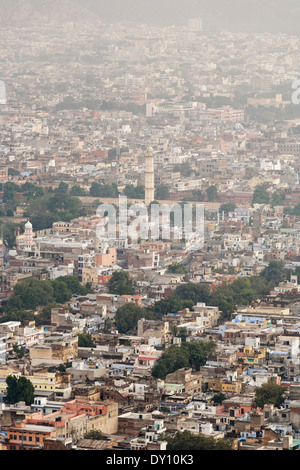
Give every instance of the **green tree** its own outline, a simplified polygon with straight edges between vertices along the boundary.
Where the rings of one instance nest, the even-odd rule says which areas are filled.
[[[86,194],[84,189],[79,185],[75,185],[71,188],[70,193],[70,195],[75,196],[84,197]]]
[[[214,403],[215,404],[222,404],[223,402],[226,398],[226,396],[222,393],[218,393],[213,396],[212,400]]]
[[[219,199],[217,187],[214,185],[210,185],[206,190],[207,197],[209,202],[217,202]]]
[[[11,176],[17,176],[21,173],[19,171],[13,168],[9,168],[8,171],[8,175]]]
[[[48,194],[42,197],[35,199],[30,202],[25,214],[24,215],[30,219],[34,230],[42,230],[47,228],[51,228],[53,223],[59,221],[63,221],[67,222],[80,216],[86,215],[81,201],[80,199],[69,194],[53,193],[55,194]]]
[[[94,343],[92,339],[90,334],[84,334],[80,333],[82,334],[78,334],[78,347],[94,347]]]
[[[37,306],[44,306],[52,302],[53,302],[53,288],[50,281],[40,281],[31,277],[30,279],[22,281],[16,284],[14,288],[14,295],[10,299],[7,306],[8,309],[30,310],[34,310]]]
[[[67,183],[64,182],[60,182],[59,186],[58,187],[55,191],[56,192],[59,194],[67,194],[68,190],[69,187]]]
[[[189,366],[194,370],[199,371],[201,366],[205,365],[208,358],[215,350],[216,346],[215,342],[210,340],[210,341],[191,342],[187,342],[182,344],[182,348],[186,349],[188,352],[189,362]]]
[[[55,279],[57,280],[52,281],[53,295],[54,298],[57,303],[63,304],[70,300],[72,296],[72,292],[68,287],[66,283],[61,280]]]
[[[116,326],[117,330],[122,334],[126,333],[136,328],[138,321],[143,318],[148,319],[153,318],[153,315],[148,311],[142,307],[139,306],[134,303],[127,303],[121,307],[117,310],[115,318]]]
[[[23,193],[27,200],[28,201],[35,200],[39,198],[44,197],[46,194],[45,189],[32,183],[26,182],[20,189]]]
[[[218,439],[218,440],[198,434],[198,435],[190,432],[186,430],[182,432],[178,432],[173,436],[164,436],[167,441],[167,450],[176,451],[187,451],[210,450],[232,450],[232,441],[229,439]]]
[[[231,202],[223,204],[222,204],[219,209],[220,213],[224,212],[227,216],[229,213],[229,212],[233,212],[236,208],[236,204]]]
[[[85,286],[81,284],[77,276],[63,276],[58,278],[57,277],[56,281],[64,283],[69,291],[74,295],[74,294],[83,296],[88,294],[93,293],[93,289],[88,285]]]
[[[269,204],[270,202],[270,197],[267,191],[268,184],[264,183],[264,184],[256,186],[253,196],[252,205],[257,204]]]
[[[3,191],[3,203],[8,204],[6,203],[15,204],[15,197],[17,192],[20,191],[19,186],[14,183],[8,182],[4,184]]]
[[[271,261],[267,267],[262,271],[260,275],[261,277],[266,279],[266,281],[271,282],[277,285],[286,279],[286,274],[285,265],[283,261]]]
[[[36,325],[38,326],[48,324],[50,324],[51,320],[51,310],[55,308],[59,308],[63,307],[55,302],[51,302],[45,306],[36,318]]]
[[[278,408],[284,401],[284,397],[286,390],[286,388],[280,385],[276,384],[272,382],[269,382],[264,384],[260,387],[255,388],[255,402],[257,407],[263,408],[265,404],[272,404]]]
[[[106,438],[102,431],[98,430],[90,430],[84,437],[85,439],[100,440],[106,440]]]
[[[299,216],[300,216],[300,204],[297,204],[294,208],[290,208],[290,207],[284,209],[284,212],[288,214]]]
[[[181,176],[184,177],[190,177],[193,171],[191,166],[189,162],[183,162],[185,163],[178,164],[173,167],[173,171],[176,172],[180,172]]]
[[[170,297],[171,298],[161,300],[156,302],[155,303],[151,310],[154,311],[157,317],[160,318],[164,315],[165,315],[169,313],[176,313],[186,308],[192,309],[194,302],[188,298],[184,299],[183,299],[178,296],[174,295]]]
[[[155,198],[158,200],[167,200],[169,197],[169,190],[168,186],[164,185],[160,185],[156,187],[155,194]]]
[[[102,184],[94,182],[91,186],[90,189],[90,196],[95,197],[96,197],[117,198],[119,194],[118,188],[116,184],[109,185],[107,184],[102,185]]]
[[[134,285],[133,281],[127,272],[123,271],[118,271],[113,273],[112,277],[110,278],[108,287],[111,294],[122,295],[133,295],[135,292]]]
[[[3,228],[3,238],[4,244],[7,248],[12,249],[15,247],[16,241],[16,226],[13,224],[12,224],[8,223],[10,224],[5,224]]]
[[[81,211],[82,205],[81,201],[77,198],[65,193],[59,193],[49,197],[48,202],[48,210],[53,213],[59,213],[59,211],[68,211],[73,219],[74,218],[81,215]]]
[[[3,323],[7,321],[16,321],[21,322],[22,325],[26,325],[29,322],[37,320],[33,312],[20,309],[12,309],[14,310],[6,311],[5,309],[4,315],[0,317],[0,323]]]
[[[46,229],[51,228],[54,222],[58,222],[60,220],[59,219],[55,214],[51,213],[47,212],[49,213],[41,213],[38,217],[38,215],[29,216],[34,230],[37,231]]]
[[[178,331],[176,336],[179,338],[181,338],[182,342],[186,342],[186,340],[188,337],[189,336],[187,328],[183,327],[179,328],[178,327]]]
[[[79,280],[74,276],[64,276],[52,281],[45,281],[32,278],[19,282],[18,282],[14,288],[14,294],[9,300],[4,308],[5,313],[10,315],[10,320],[13,320],[13,316],[18,312],[22,312],[25,320],[24,311],[29,310],[34,310],[38,307],[44,307],[41,314],[41,317],[37,317],[37,321],[41,321],[42,317],[49,321],[51,313],[50,307],[52,308],[58,304],[67,302],[71,298],[73,294],[84,295],[94,292],[89,288],[80,284]]]
[[[193,190],[192,193],[192,200],[196,202],[200,202],[204,201],[205,197],[204,193],[200,190],[196,189],[198,190]]]
[[[205,365],[207,359],[216,348],[216,344],[212,341],[201,341],[196,343],[189,342],[185,342],[180,346],[175,345],[166,349],[156,361],[152,370],[152,376],[155,378],[165,379],[166,375],[174,372],[179,369],[189,367],[195,370],[199,371],[201,366]]]
[[[34,387],[31,381],[24,377],[18,377],[11,375],[7,377],[6,382],[7,387],[6,392],[6,396],[4,400],[6,404],[15,404],[21,401],[25,402],[28,407],[34,402]]]
[[[199,302],[205,302],[207,305],[210,299],[210,295],[209,290],[207,286],[199,283],[198,284],[186,283],[187,284],[182,284],[177,287],[174,292],[174,296],[181,298],[179,299],[191,300],[195,306]]]
[[[25,351],[23,347],[18,345],[18,343],[15,343],[13,346],[13,351],[17,357],[19,359],[23,358],[25,354]]]
[[[118,153],[118,150],[115,148],[111,148],[113,149],[109,149],[108,152],[108,158],[109,160],[113,160],[117,157]]]
[[[168,266],[168,271],[169,273],[186,274],[187,272],[187,268],[181,263],[176,263],[176,264]]]
[[[189,362],[188,351],[182,347],[176,346],[171,346],[164,351],[160,357],[156,360],[151,372],[153,377],[157,379],[165,379],[166,375],[174,372],[180,369],[189,367]]]
[[[283,192],[276,192],[272,194],[272,207],[274,207],[284,205],[285,199],[285,193]]]
[[[282,265],[278,267],[275,261],[275,269],[272,262],[269,267],[258,276],[250,278],[239,278],[233,282],[224,284],[212,293],[211,293],[206,285],[199,283],[198,284],[190,283],[182,284],[177,287],[171,297],[155,303],[153,309],[159,318],[167,313],[176,313],[184,308],[191,308],[199,302],[207,303],[205,305],[217,306],[222,313],[223,318],[230,318],[236,309],[237,305],[249,305],[254,300],[268,294],[286,275],[286,271]]]
[[[218,299],[211,302],[215,305],[218,306],[219,310],[223,313],[222,314],[223,319],[230,319],[233,313],[235,312],[236,308],[236,304],[231,296],[228,296],[220,295]]]
[[[128,197],[130,199],[144,199],[145,197],[145,187],[141,185],[134,187],[136,186],[129,184],[131,185],[127,185],[124,190],[124,195]]]

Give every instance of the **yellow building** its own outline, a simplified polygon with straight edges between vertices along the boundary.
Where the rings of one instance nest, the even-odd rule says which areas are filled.
[[[221,392],[224,393],[229,393],[240,394],[242,390],[242,382],[238,381],[223,381],[222,385],[221,386]]]
[[[86,268],[83,268],[82,271],[82,283],[85,284],[89,283],[94,288],[98,286],[99,269],[95,267],[90,267]]]
[[[36,393],[39,391],[49,393],[55,392],[56,393],[63,392],[64,389],[70,385],[71,376],[68,374],[55,373],[51,373],[47,372],[48,373],[41,373],[35,374],[31,376],[27,376],[26,378],[31,381],[33,385]]]
[[[57,394],[61,393],[63,394],[66,388],[70,387],[71,375],[67,374],[55,373],[39,373],[31,376],[26,375],[26,379],[30,380],[34,388],[35,392],[43,392],[43,394],[48,393],[50,394],[54,392]],[[0,392],[5,392],[7,387],[6,384],[6,379],[9,375],[13,375],[21,378],[22,374],[8,367],[7,366],[7,370],[0,368]]]
[[[222,393],[227,393],[240,394],[242,390],[242,382],[238,380],[239,381],[230,381],[224,378],[213,378],[208,380],[208,389],[209,389],[215,392]]]
[[[243,351],[242,356],[244,360],[244,363],[250,365],[255,365],[259,364],[265,360],[266,354],[266,350],[264,349],[255,349],[251,346],[246,346]]]

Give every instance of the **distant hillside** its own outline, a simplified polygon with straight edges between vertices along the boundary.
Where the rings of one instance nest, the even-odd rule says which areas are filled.
[[[226,29],[233,31],[258,32],[282,32],[294,34],[300,34],[300,0],[74,0],[79,4],[83,4],[92,11],[96,12],[104,21],[126,21],[162,24],[185,24],[187,19],[199,16],[203,17],[205,28],[217,30]]]
[[[187,24],[187,19],[202,16],[205,29],[210,30],[223,30],[251,32],[263,32],[300,34],[300,0],[0,0],[0,23],[13,24],[26,24],[26,22],[50,20],[60,22],[78,21],[89,22],[96,22],[103,20],[103,22],[141,22],[147,24],[168,25],[172,24],[179,25]]]
[[[0,23],[11,24],[19,24],[26,25],[26,23],[39,21],[43,22],[47,21],[63,23],[72,21],[77,22],[93,22],[98,20],[98,17],[92,12],[84,6],[84,2],[77,2],[73,0],[0,0]]]

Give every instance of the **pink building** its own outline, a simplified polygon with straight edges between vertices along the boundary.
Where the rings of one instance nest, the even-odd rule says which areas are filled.
[[[156,361],[159,357],[161,354],[161,352],[150,346],[146,345],[141,345],[139,351],[138,356],[135,361],[134,368],[134,373],[137,374],[142,375],[146,375],[151,374],[151,371]]]
[[[103,253],[95,254],[95,266],[113,266],[117,264],[117,251],[115,247],[110,247]]]

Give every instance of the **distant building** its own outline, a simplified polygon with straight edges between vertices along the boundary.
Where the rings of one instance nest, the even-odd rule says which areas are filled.
[[[6,85],[4,81],[0,80],[0,103],[1,105],[5,105],[7,103],[6,96]]]
[[[203,22],[201,17],[196,18],[190,19],[188,21],[188,28],[191,30],[198,31],[202,31],[203,27]]]

